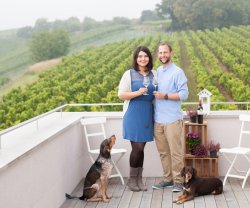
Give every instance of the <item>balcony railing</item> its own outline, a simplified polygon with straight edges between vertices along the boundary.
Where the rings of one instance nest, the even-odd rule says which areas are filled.
[[[30,123],[35,122],[36,122],[36,126],[38,130],[39,127],[39,119],[43,118],[53,113],[61,111],[62,112],[65,108],[70,107],[82,107],[101,106],[99,107],[108,106],[121,106],[124,104],[122,103],[94,103],[92,104],[65,104],[45,113],[28,120],[16,125],[1,131],[0,134],[0,150],[2,147],[1,143],[2,145],[1,139],[3,135],[15,130]],[[213,105],[238,105],[245,106],[246,111],[249,111],[249,108],[250,102],[211,102],[211,107],[212,109]],[[197,105],[197,102],[183,102],[182,105],[184,106]]]

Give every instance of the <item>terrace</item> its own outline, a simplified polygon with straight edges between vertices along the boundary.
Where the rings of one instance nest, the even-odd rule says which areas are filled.
[[[108,193],[113,195],[112,200],[108,203],[87,203],[82,201],[72,200],[65,201],[65,192],[81,195],[81,182],[86,174],[91,164],[86,148],[83,132],[79,120],[84,117],[107,116],[106,130],[108,135],[116,134],[117,139],[116,148],[120,147],[128,149],[128,151],[118,164],[119,168],[126,181],[128,174],[128,162],[130,147],[129,143],[122,139],[122,112],[64,112],[60,110],[73,105],[65,105],[47,113],[0,132],[1,139],[0,160],[0,199],[1,207],[22,208],[31,207],[40,208],[70,207],[74,208],[79,207],[195,207],[250,207],[250,181],[248,180],[244,189],[241,188],[241,180],[232,179],[226,184],[224,193],[217,196],[212,196],[198,197],[194,200],[181,205],[172,204],[172,200],[179,194],[173,194],[170,189],[160,190],[152,190],[151,185],[160,179],[162,171],[158,153],[154,142],[148,143],[145,150],[145,167],[144,176],[149,189],[147,192],[143,192],[133,193],[116,178],[110,179]],[[240,123],[238,120],[238,114],[250,114],[249,110],[242,111],[213,111],[205,118],[208,123],[208,138],[220,142],[222,147],[229,147],[237,144],[240,127]],[[228,167],[228,163],[223,157],[219,157],[219,176],[223,178]],[[184,115],[185,120],[189,119]],[[249,103],[244,103],[244,105],[249,105]],[[244,167],[244,162],[240,163]]]

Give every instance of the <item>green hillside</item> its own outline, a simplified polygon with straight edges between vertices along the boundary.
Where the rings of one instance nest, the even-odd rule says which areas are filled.
[[[0,78],[4,77],[13,78],[13,79],[17,77],[29,64],[30,63],[28,57],[28,50],[25,39],[19,38],[16,36],[16,32],[17,31],[13,30],[12,31],[8,31],[0,32],[0,46],[1,44],[0,51]]]
[[[16,88],[9,93],[4,95],[0,104],[0,128],[3,129],[28,119],[57,107],[65,103],[98,103],[121,102],[117,96],[117,88],[120,79],[125,70],[131,67],[132,54],[135,48],[139,45],[147,45],[156,57],[155,51],[160,40],[167,40],[172,44],[174,51],[174,61],[184,69],[189,81],[189,85],[190,95],[188,101],[197,101],[197,94],[201,89],[206,88],[213,93],[212,101],[249,101],[250,97],[250,47],[249,40],[250,30],[250,26],[239,26],[237,27],[199,31],[188,31],[177,33],[141,37],[103,45],[100,47],[91,47],[83,51],[63,58],[60,64],[40,74],[40,78],[34,83],[28,85],[24,88]],[[102,110],[121,110],[121,107],[89,107],[87,108],[80,108],[66,109],[77,111],[90,110],[95,111]],[[226,108],[235,109],[239,107],[234,105],[226,106],[217,105],[212,107],[217,110]],[[155,68],[160,64],[155,57]]]

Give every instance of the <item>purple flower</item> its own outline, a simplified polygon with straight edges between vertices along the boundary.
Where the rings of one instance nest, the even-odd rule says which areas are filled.
[[[188,134],[187,132],[186,139],[187,137],[186,142],[190,150],[191,148],[191,151],[194,147],[200,143],[200,139],[198,134],[196,133],[189,132]]]
[[[186,110],[187,115],[191,116],[189,117],[196,116],[197,116],[198,112],[197,114],[197,110]]]
[[[190,132],[186,135],[188,139],[199,139],[199,135],[196,133],[194,133]]]

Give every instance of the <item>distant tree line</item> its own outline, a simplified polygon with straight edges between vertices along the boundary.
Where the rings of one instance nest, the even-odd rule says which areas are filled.
[[[49,22],[44,18],[37,19],[33,28],[29,26],[21,28],[17,31],[17,36],[21,38],[25,38],[30,39],[30,54],[32,61],[37,62],[51,59],[63,56],[67,54],[69,50],[70,44],[70,39],[69,37],[70,33],[81,32],[85,32],[95,28],[100,27],[104,28],[110,25],[130,25],[133,21],[129,19],[124,17],[114,17],[112,21],[102,21],[100,22],[88,17],[84,18],[82,22],[76,17],[72,17],[66,20],[57,20],[53,22]]]
[[[173,30],[182,30],[189,29],[193,30],[202,29],[209,29],[227,27],[234,25],[246,25],[250,24],[250,0],[169,0],[162,0],[160,4],[156,4],[155,10],[146,10],[142,11],[140,19],[136,19],[132,20],[124,17],[115,17],[110,21],[97,21],[89,17],[85,17],[82,22],[76,17],[71,17],[66,20],[56,20],[53,22],[49,22],[44,18],[38,19],[33,27],[24,27],[19,29],[17,33],[17,37],[28,38],[32,38],[31,41],[30,48],[32,60],[37,61],[41,61],[62,56],[67,54],[70,45],[69,38],[69,33],[83,32],[100,27],[105,27],[111,24],[124,25],[131,25],[134,23],[159,20],[170,19],[171,23],[170,28]]]
[[[162,0],[161,4],[157,4],[156,7],[157,14],[163,19],[168,18],[172,20],[171,28],[175,30],[192,29],[207,29],[227,27],[234,25],[246,25],[250,24],[250,0],[193,0]]]
[[[49,30],[62,29],[68,32],[87,31],[97,27],[104,27],[111,24],[124,24],[128,25],[137,22],[152,21],[156,20],[171,19],[172,21],[171,28],[175,30],[190,29],[207,29],[227,27],[234,25],[246,25],[250,24],[250,0],[174,0],[162,0],[160,4],[156,4],[155,9],[142,11],[140,19],[137,20],[133,19],[132,20],[125,17],[115,17],[111,20],[97,21],[89,17],[85,17],[82,21],[75,17],[71,17],[66,20],[56,20],[52,22],[48,22],[46,18],[41,18],[36,21],[34,27],[28,26],[19,29],[17,33],[17,37],[30,38],[34,33]]]
[[[82,22],[76,17],[71,17],[66,20],[56,20],[52,22],[50,22],[45,18],[41,18],[36,20],[34,27],[28,26],[20,28],[17,32],[17,36],[23,38],[28,38],[32,37],[35,33],[38,33],[43,31],[60,30],[64,30],[68,32],[68,33],[88,31],[97,27],[104,27],[108,25],[115,24],[121,24],[119,25],[127,24],[125,25],[131,24],[132,20],[129,19],[124,17],[114,17],[113,20],[109,21],[97,21],[89,17],[85,17],[83,21]]]

